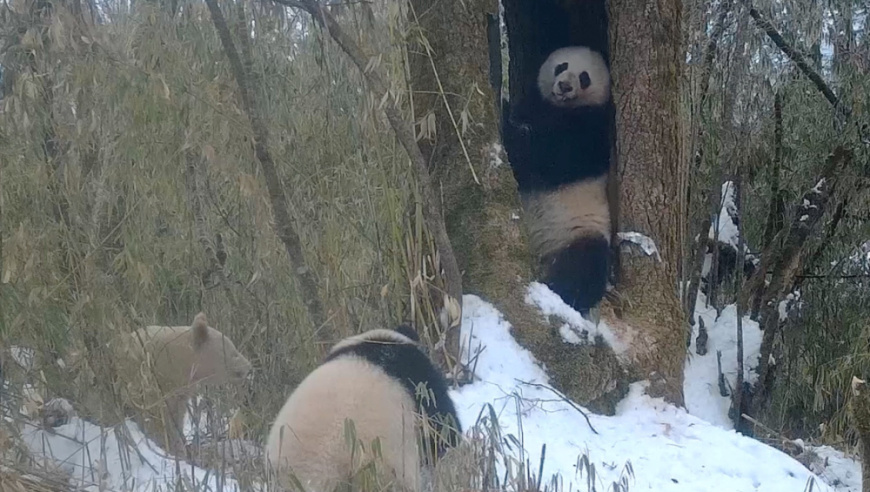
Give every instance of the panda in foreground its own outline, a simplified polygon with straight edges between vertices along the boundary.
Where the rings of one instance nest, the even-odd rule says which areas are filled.
[[[394,330],[376,329],[343,340],[333,346],[324,362],[304,379],[287,400],[272,426],[266,444],[266,464],[281,487],[297,491],[300,484],[306,492],[330,492],[353,481],[353,477],[371,460],[372,441],[379,437],[382,460],[378,464],[380,487],[392,482],[394,490],[419,491],[424,490],[423,477],[448,448],[458,444],[462,431],[445,379],[419,347],[419,340],[412,328],[402,325]],[[357,441],[364,447],[352,453],[345,429],[345,419],[352,420]]]
[[[512,108],[506,103],[502,114],[503,139],[518,186],[526,217],[532,249],[541,260],[543,282],[569,305],[586,317],[604,296],[608,281],[611,232],[611,211],[607,189],[607,181],[610,168],[612,106],[610,102],[610,75],[607,63],[601,54],[584,46],[569,46],[553,51],[539,68],[536,87],[526,91],[526,97]]]

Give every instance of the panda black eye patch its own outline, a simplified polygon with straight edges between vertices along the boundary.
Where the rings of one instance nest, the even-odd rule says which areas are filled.
[[[559,64],[555,67],[554,72],[554,76],[557,76],[568,69],[568,64],[567,62]]]
[[[587,71],[583,71],[579,76],[580,85],[582,89],[584,89],[588,88],[591,84],[591,80],[589,75]]]

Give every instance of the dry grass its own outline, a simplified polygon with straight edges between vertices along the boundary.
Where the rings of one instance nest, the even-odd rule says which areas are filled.
[[[308,321],[291,265],[273,229],[266,191],[250,143],[250,129],[236,101],[235,87],[204,5],[188,5],[172,20],[151,3],[136,2],[136,11],[109,3],[103,12],[112,22],[89,26],[57,4],[50,14],[37,10],[34,0],[25,0],[3,20],[1,62],[10,88],[0,103],[0,347],[2,351],[2,406],[9,432],[4,440],[0,490],[65,490],[66,480],[55,471],[41,469],[16,440],[20,427],[39,424],[50,398],[63,397],[77,403],[94,390],[92,382],[110,390],[115,377],[104,356],[103,344],[114,336],[149,324],[186,325],[200,310],[255,364],[256,378],[240,415],[228,422],[239,403],[219,392],[205,395],[196,414],[204,417],[192,439],[190,460],[220,476],[235,477],[247,491],[263,478],[259,444],[285,397],[319,360],[326,347],[315,342],[321,329]],[[398,146],[378,107],[385,103],[407,109],[403,14],[395,2],[376,1],[338,15],[390,77],[390,101],[372,101],[356,68],[305,19],[258,3],[246,5],[249,18],[255,19],[252,70],[259,101],[265,106],[273,153],[309,267],[314,273],[331,328],[340,336],[412,319],[430,348],[440,340],[434,299],[440,300],[444,284],[431,238],[425,229],[418,187],[404,151]],[[436,491],[561,489],[542,483],[499,433],[493,413],[482,418],[471,439],[450,454],[436,471]],[[21,347],[31,349],[34,360],[23,363],[11,353]],[[195,484],[167,483],[163,490],[198,490]],[[226,255],[216,271],[207,247]],[[238,21],[237,11],[224,8],[231,25]]]
[[[250,129],[237,104],[236,89],[204,5],[187,5],[172,19],[153,4],[137,3],[133,13],[121,5],[106,4],[107,23],[91,25],[57,4],[49,14],[27,0],[3,17],[0,54],[8,87],[0,110],[0,347],[4,348],[3,371],[10,385],[3,390],[8,417],[19,419],[20,391],[25,381],[37,388],[31,411],[38,419],[39,403],[60,396],[77,403],[93,390],[91,375],[100,387],[112,387],[113,369],[104,363],[103,343],[115,335],[151,324],[186,325],[200,309],[255,365],[256,377],[243,414],[241,436],[256,444],[288,394],[335,340],[314,343],[322,327],[310,324],[294,280],[295,272],[273,230],[267,194],[250,144]],[[433,346],[440,338],[433,303],[443,286],[431,238],[424,227],[418,189],[404,151],[398,146],[375,101],[367,95],[357,69],[302,18],[250,3],[247,18],[255,19],[252,68],[259,101],[265,106],[273,153],[309,268],[314,272],[329,322],[339,336],[414,319],[425,341]],[[401,16],[393,2],[378,2],[339,16],[390,75],[390,89],[399,107],[406,108]],[[196,439],[206,443],[226,438],[227,419],[235,406],[219,393],[209,396],[207,432]],[[8,357],[11,346],[31,348],[35,360],[21,368]],[[211,271],[206,245],[227,253],[218,271]],[[230,24],[238,22],[238,11],[225,8]]]
[[[199,309],[253,361],[258,375],[251,401],[252,431],[257,436],[293,386],[316,363],[326,347],[314,343],[319,328],[308,321],[294,282],[294,271],[272,229],[266,193],[249,142],[250,132],[236,105],[234,87],[208,17],[195,5],[173,21],[142,3],[140,12],[112,14],[112,25],[90,26],[88,36],[54,36],[55,30],[80,28],[73,16],[59,7],[48,20],[48,38],[39,46],[32,64],[13,55],[29,41],[16,38],[5,47],[4,65],[15,80],[0,117],[3,215],[2,242],[3,344],[30,347],[37,352],[48,396],[79,397],[79,368],[72,354],[85,354],[99,380],[112,378],[99,363],[100,341],[148,324],[186,324]],[[435,325],[429,290],[443,285],[434,268],[433,245],[423,226],[415,182],[403,150],[398,148],[356,70],[330,43],[321,43],[316,34],[280,15],[268,21],[255,11],[257,40],[253,45],[255,79],[267,112],[274,153],[310,269],[314,270],[330,323],[340,336],[413,318],[422,327]],[[203,227],[212,246],[219,234],[227,258],[220,271],[206,277],[208,258],[197,235],[185,168],[192,158],[204,184]],[[400,36],[394,12],[378,4],[376,21],[387,28],[368,34],[369,50],[382,54],[381,63],[390,66],[400,62],[402,52],[391,44],[390,33]],[[43,20],[25,12],[6,25],[8,33]],[[54,157],[47,156],[43,144],[48,136],[59,142]],[[435,329],[423,329],[426,340],[434,343],[439,335]],[[403,73],[397,64],[390,73]]]

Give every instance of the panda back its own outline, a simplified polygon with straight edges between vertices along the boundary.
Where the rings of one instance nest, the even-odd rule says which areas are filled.
[[[344,347],[331,353],[327,358],[324,363],[340,358],[349,356],[359,358],[376,367],[404,387],[406,391],[416,399],[417,389],[420,384],[425,384],[428,390],[434,393],[435,400],[421,403],[429,416],[439,413],[447,413],[456,414],[452,401],[449,397],[447,382],[441,373],[424,353],[416,345],[398,343],[394,341],[380,340],[372,340]]]
[[[448,442],[437,445],[439,455],[449,446],[457,445],[462,430],[454,405],[448,393],[449,389],[445,378],[426,355],[415,345],[384,340],[370,340],[360,343],[346,346],[332,352],[327,358],[325,364],[334,360],[351,357],[363,360],[377,368],[401,386],[416,403],[417,410],[431,419],[430,423],[438,433],[442,433]]]
[[[301,482],[307,491],[316,492],[333,489],[341,483],[351,480],[358,470],[359,457],[364,457],[363,462],[374,457],[368,454],[373,439],[380,439],[385,472],[395,471],[410,490],[418,490],[419,462],[415,434],[414,402],[403,387],[367,361],[354,356],[345,356],[336,358],[318,367],[307,376],[292,393],[278,414],[268,436],[266,447],[267,465],[278,473],[278,481],[283,487],[295,490],[288,472]],[[346,437],[348,419],[354,424],[354,437],[364,445],[353,452]],[[354,454],[363,453],[355,459]]]

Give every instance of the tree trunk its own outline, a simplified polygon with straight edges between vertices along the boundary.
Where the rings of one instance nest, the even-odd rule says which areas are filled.
[[[429,161],[433,177],[441,188],[446,225],[463,277],[465,292],[483,295],[500,310],[513,327],[513,335],[548,368],[554,385],[580,404],[604,413],[612,413],[618,397],[615,387],[624,390],[621,370],[612,353],[593,346],[577,346],[563,342],[557,326],[550,326],[537,310],[525,302],[527,287],[532,278],[532,258],[520,220],[521,208],[515,179],[500,144],[497,94],[501,79],[499,36],[491,30],[497,27],[498,4],[497,0],[443,1],[411,0],[410,21],[417,21],[425,38],[409,51],[415,120],[420,121],[434,115],[434,134],[420,141],[421,149]],[[495,43],[492,54],[481,48]],[[528,28],[540,29],[543,21]],[[517,63],[512,49],[512,66]],[[541,19],[522,19],[530,23]],[[511,84],[511,94],[518,88]]]
[[[635,355],[642,376],[652,381],[648,393],[679,405],[683,404],[683,367],[686,353],[684,316],[677,294],[678,267],[684,230],[681,214],[685,193],[685,160],[681,154],[681,120],[679,99],[680,72],[684,59],[681,43],[681,0],[636,3],[628,0],[612,0],[609,4],[613,92],[616,109],[618,178],[620,185],[620,228],[624,231],[640,232],[652,238],[657,245],[661,261],[654,257],[629,255],[623,258],[619,289],[621,295],[629,300],[621,310],[621,321],[638,330],[648,342],[635,349],[644,351]]]
[[[494,0],[453,1],[432,3],[427,0],[411,0],[409,18],[420,25],[422,37],[409,52],[414,115],[416,122],[434,117],[435,126],[418,142],[429,163],[432,175],[442,195],[446,227],[461,269],[466,292],[482,294],[499,304],[509,300],[516,301],[518,292],[530,278],[528,251],[515,216],[520,206],[511,172],[499,144],[495,91],[490,83],[490,57],[487,51],[487,15],[497,15],[498,2]]]
[[[450,1],[433,3],[426,0],[411,0],[409,18],[420,25],[422,37],[409,52],[415,121],[434,119],[435,125],[419,143],[442,197],[446,227],[462,271],[465,290],[505,300],[515,288],[528,280],[527,251],[516,220],[512,219],[519,207],[512,175],[499,144],[495,91],[490,83],[490,57],[487,50],[487,16],[498,14],[498,2],[494,0]]]

